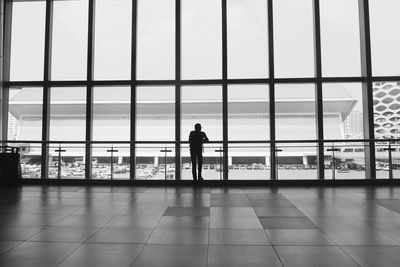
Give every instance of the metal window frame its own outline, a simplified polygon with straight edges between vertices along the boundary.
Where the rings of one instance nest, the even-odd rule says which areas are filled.
[[[276,141],[275,116],[275,84],[311,83],[316,85],[315,95],[318,153],[318,179],[324,179],[324,141],[323,112],[323,92],[322,87],[324,83],[349,83],[354,82],[361,83],[363,93],[362,97],[364,114],[364,135],[368,144],[365,150],[366,173],[367,179],[376,179],[373,113],[373,82],[400,81],[400,76],[372,76],[369,0],[358,0],[359,10],[358,14],[360,31],[361,76],[351,77],[322,77],[320,7],[320,0],[313,0],[315,77],[283,78],[276,78],[274,66],[274,13],[273,6],[274,0],[267,0],[268,38],[268,56],[269,76],[265,78],[247,79],[228,79],[227,28],[227,0],[221,0],[222,42],[222,79],[188,80],[181,80],[181,0],[175,0],[175,78],[171,80],[137,80],[136,74],[137,42],[137,24],[138,0],[132,0],[132,17],[131,76],[130,80],[94,80],[93,75],[94,56],[95,0],[88,0],[87,76],[85,80],[59,81],[51,79],[52,34],[53,22],[53,10],[54,0],[46,0],[44,60],[44,73],[42,81],[10,81],[10,60],[11,38],[12,0],[5,0],[4,5],[3,63],[2,104],[2,139],[7,141],[8,103],[8,94],[10,86],[43,87],[42,130],[42,178],[47,177],[48,169],[48,152],[51,87],[86,87],[86,117],[87,115],[85,142],[86,179],[91,179],[91,162],[93,138],[93,86],[131,86],[131,103],[130,164],[134,167],[136,163],[136,150],[135,145],[142,142],[136,141],[136,87],[148,85],[159,86],[167,85],[175,87],[175,162],[176,166],[181,166],[181,145],[186,142],[181,141],[181,90],[183,85],[215,85],[222,86],[223,146],[223,178],[228,180],[228,166],[229,144],[237,142],[228,140],[228,86],[236,84],[268,84],[270,104],[269,111],[270,140],[266,141],[270,143],[271,179],[277,179],[276,168],[275,148],[277,143],[285,143],[285,140]],[[177,180],[181,179],[181,168],[176,167],[174,176]],[[135,168],[131,166],[130,179],[135,179]]]

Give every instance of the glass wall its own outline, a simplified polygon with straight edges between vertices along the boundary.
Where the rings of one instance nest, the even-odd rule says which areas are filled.
[[[276,140],[316,140],[316,123],[315,84],[277,84],[275,87],[275,112],[276,116],[275,118]]]
[[[136,61],[137,69],[137,79],[142,80],[153,80],[174,79],[175,75],[175,0],[137,0],[137,57]]]
[[[323,75],[329,77],[344,76],[360,76],[361,72],[360,45],[360,38],[358,14],[358,0],[320,0],[321,32],[322,67]]]
[[[52,65],[51,72],[51,78],[54,80],[86,80],[87,70],[87,50],[88,28],[88,0],[67,0],[65,1],[54,1],[53,13],[52,40],[52,52],[51,61]]]
[[[228,27],[227,31],[228,45],[227,49],[228,55],[228,78],[265,78],[269,76],[268,61],[268,29],[267,6],[267,0],[229,0],[227,3],[227,23]]]
[[[221,78],[222,55],[221,30],[221,2],[212,0],[184,0],[181,2],[182,14],[182,49],[181,53],[182,61],[182,79],[210,79]]]
[[[207,179],[335,179],[396,178],[399,172],[400,110],[400,69],[397,63],[400,57],[397,10],[400,5],[394,0],[368,0],[369,14],[359,0],[319,0],[319,10],[313,0],[231,0],[223,1],[201,0],[139,0],[135,2],[127,0],[97,0],[94,6],[87,0],[44,1],[17,1],[7,2],[4,44],[4,96],[8,103],[8,126],[3,131],[3,138],[23,148],[24,177],[39,177],[41,172],[51,178],[135,179],[192,179],[188,137],[195,123],[201,123],[210,141],[204,148],[203,176]],[[370,27],[364,27],[364,21],[370,21]],[[370,162],[369,155],[375,156],[375,162]],[[92,166],[85,166],[90,157]],[[369,18],[359,19],[367,13]]]
[[[41,151],[42,145],[36,142],[42,140],[42,126],[43,120],[42,116],[43,104],[43,87],[11,87],[9,90],[9,104],[7,138],[9,140],[16,141],[21,141],[21,143],[10,143],[11,146],[18,146],[20,150],[22,178],[39,178],[41,175]]]
[[[275,64],[275,75],[280,78],[287,77],[314,77],[314,63],[313,10],[313,0],[273,0],[274,11],[274,42]]]
[[[46,5],[45,1],[32,1],[28,2],[13,2],[12,5],[13,12],[11,38],[11,49],[10,76],[10,80],[23,81],[38,81],[43,79],[44,49],[45,31],[45,17]]]
[[[94,75],[94,79],[99,80],[129,80],[131,75],[131,70],[130,66],[131,58],[131,48],[132,6],[132,1],[128,0],[96,0],[95,26],[95,35]]]
[[[400,2],[396,0],[387,0],[383,1],[375,0],[369,0],[370,10],[371,44],[372,69],[373,75],[380,76],[398,76],[400,73],[400,69],[398,63],[400,59],[400,47],[397,45],[400,41],[400,35],[396,33],[400,27],[400,19],[397,12],[400,7]]]

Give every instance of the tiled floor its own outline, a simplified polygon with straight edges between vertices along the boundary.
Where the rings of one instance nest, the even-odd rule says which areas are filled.
[[[177,187],[160,188],[156,187],[58,186],[24,186],[20,188],[0,188],[0,266],[105,266],[109,267],[132,266],[136,267],[225,266],[233,267],[270,266],[319,266],[324,267],[369,266],[373,267],[400,266],[400,187],[280,188],[207,188]]]

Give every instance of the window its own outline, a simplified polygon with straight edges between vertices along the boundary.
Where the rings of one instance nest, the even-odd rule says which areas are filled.
[[[273,0],[274,12],[274,33],[275,73],[276,77],[314,77],[314,59],[313,16],[313,11],[312,0]]]
[[[227,11],[228,19],[227,23],[228,49],[228,78],[264,78],[268,77],[268,20],[267,16],[268,12],[266,0],[227,0]]]
[[[87,60],[88,16],[88,0],[67,0],[65,1],[54,1],[53,13],[52,54],[52,67],[51,76],[52,80],[85,80],[87,73]]]
[[[84,141],[86,137],[86,87],[54,87],[50,89],[51,100],[50,98],[50,105],[49,140],[56,141]]]
[[[358,8],[358,0],[321,0],[320,5],[322,58],[322,66],[323,76],[360,76],[361,72],[360,46]]]
[[[151,86],[143,86],[137,88],[136,97],[137,101],[136,110],[137,117],[136,120],[136,140],[141,141],[171,141],[175,140],[175,88],[168,86],[161,87]]]
[[[221,49],[222,45],[221,36],[222,29],[221,18],[221,2],[212,0],[182,0],[182,61],[182,79],[210,79],[221,78],[222,72],[222,53]]]
[[[11,44],[10,80],[23,81],[29,81],[42,80],[43,76],[45,24],[45,1],[23,1],[21,2],[13,2],[13,6]]]
[[[234,141],[257,140],[269,140],[269,86],[264,84],[253,85],[246,84],[244,85],[230,85],[228,88],[228,139]]]
[[[130,87],[94,87],[93,92],[93,140],[98,141],[130,141],[130,105],[131,107]]]
[[[277,84],[275,87],[275,110],[276,116],[275,120],[276,134],[276,140],[304,140],[308,139],[312,140],[316,140],[316,126],[315,103],[315,85],[311,84]]]
[[[130,79],[131,71],[131,41],[132,1],[128,0],[96,0],[95,29],[95,35],[94,78],[97,80],[126,80]]]
[[[324,139],[363,139],[364,137],[363,118],[364,114],[362,106],[362,86],[358,83],[327,83],[323,85],[323,107]]]
[[[174,79],[175,75],[175,2],[174,0],[138,0],[137,21],[137,79],[142,80],[146,80],[155,79],[159,80],[166,79]]]
[[[400,26],[400,19],[398,15],[398,11],[400,7],[400,2],[396,0],[387,0],[383,1],[375,0],[369,0],[371,38],[372,66],[373,75],[380,76],[400,75],[400,70],[398,62],[400,61],[400,48],[398,44],[400,43],[400,35],[396,34]]]

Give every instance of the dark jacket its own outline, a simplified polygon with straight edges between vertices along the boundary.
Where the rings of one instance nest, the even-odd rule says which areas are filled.
[[[203,143],[208,142],[209,142],[209,140],[205,133],[201,131],[191,131],[189,137],[190,149],[193,150],[202,150]]]

